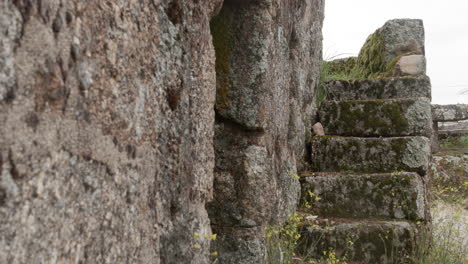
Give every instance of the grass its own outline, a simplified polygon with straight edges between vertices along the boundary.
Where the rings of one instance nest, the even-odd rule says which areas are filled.
[[[432,221],[430,225],[431,236],[424,237],[422,243],[419,244],[416,264],[464,264],[468,263],[468,212],[468,184],[466,171],[463,167],[463,164],[457,164],[450,160],[444,158],[435,164],[433,172],[440,174],[435,179],[431,191],[433,200],[431,211],[432,217]],[[447,153],[443,156],[447,158]]]
[[[468,263],[468,230],[468,215],[465,209],[459,205],[448,204],[440,200],[436,201],[431,211],[433,216],[433,219],[430,227],[432,236],[427,236],[419,246],[418,251],[418,258],[416,258],[416,264],[464,264]]]
[[[345,80],[364,79],[365,75],[356,68],[358,67],[354,67],[354,64],[347,65],[344,62],[343,65],[337,65],[336,61],[334,62],[330,60],[335,59],[338,55],[323,61],[320,71],[320,79],[316,98],[318,107],[324,100],[327,99],[329,92],[326,87],[326,83],[331,81],[338,80]]]
[[[298,253],[300,251],[299,244],[304,242],[301,233],[303,222],[309,214],[304,212],[295,212],[295,213],[288,215],[288,220],[282,224],[267,227],[266,231],[267,253],[267,263],[270,264],[348,264],[344,258],[340,258],[336,256],[335,251],[331,249],[325,253],[325,257],[319,260],[312,259],[308,256],[305,256]],[[309,191],[309,196],[317,200],[322,199]],[[304,203],[306,208],[310,209],[310,205],[305,199]],[[293,177],[298,177],[295,173]]]
[[[299,229],[299,223],[303,220],[303,216],[299,213],[296,213],[288,215],[288,220],[283,224],[272,226],[267,227],[266,231],[267,253],[268,258],[267,263],[272,264],[292,264],[295,257],[295,253],[299,238],[300,238]]]
[[[465,134],[461,136],[450,136],[444,139],[440,140],[440,143],[441,147],[452,148],[468,148],[468,134]]]

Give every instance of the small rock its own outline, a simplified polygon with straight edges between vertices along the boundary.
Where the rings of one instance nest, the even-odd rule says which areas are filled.
[[[311,216],[306,216],[305,219],[311,221],[315,220],[319,217],[317,216],[309,215]]]
[[[426,60],[424,55],[410,55],[408,56],[402,56],[397,63],[395,67],[395,76],[416,75],[421,75],[425,74],[426,70]]]
[[[312,131],[314,136],[323,136],[325,135],[323,126],[322,125],[320,122],[315,123],[312,127]]]

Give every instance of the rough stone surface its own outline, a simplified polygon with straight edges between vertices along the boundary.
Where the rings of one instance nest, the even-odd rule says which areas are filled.
[[[398,61],[395,66],[394,76],[417,75],[424,75],[426,71],[426,61],[425,56],[421,55],[410,55],[408,56],[402,56]]]
[[[394,71],[394,62],[398,61],[399,57],[410,54],[425,55],[424,39],[424,29],[422,20],[416,19],[395,19],[387,21],[384,25],[369,36],[359,53],[357,60],[356,65],[360,72],[366,77],[386,76],[390,72]]]
[[[438,126],[438,129],[442,131],[446,131],[450,134],[451,133],[447,131],[455,131],[468,130],[468,119],[464,120],[449,122],[439,122],[441,123],[435,122]]]
[[[431,98],[431,85],[429,77],[425,76],[419,76],[417,77],[408,77],[390,78],[361,80],[339,81],[332,81],[325,84],[329,100],[356,100],[379,99],[415,98],[418,97],[422,97]]]
[[[0,103],[12,96],[12,92],[16,85],[16,71],[14,63],[14,50],[20,37],[22,29],[22,18],[17,9],[11,8],[11,4],[7,1],[2,1],[0,4],[0,8],[3,12],[0,12]]]
[[[425,54],[425,48],[424,44],[425,38],[423,21],[419,19],[394,19],[386,22],[380,30],[384,37],[384,60],[387,64],[396,57],[409,53],[415,53],[423,55]]]
[[[356,261],[366,263],[377,263],[382,264],[399,263],[404,264],[408,263],[408,257],[412,256],[416,247],[412,241],[415,241],[416,231],[421,231],[416,225],[403,221],[384,221],[372,220],[350,221],[346,219],[324,219],[329,221],[319,220],[319,224],[314,222],[305,225],[301,240],[304,241],[301,245],[303,254],[315,258],[319,258],[324,256],[324,252],[330,252],[330,250],[334,250],[338,258],[346,257],[347,261]]]
[[[426,98],[418,98],[416,99],[398,99],[376,100],[327,101],[324,102],[320,105],[319,112],[320,119],[324,126],[325,134],[330,135],[355,136],[415,136],[419,135],[429,137],[432,132],[432,117],[430,100]]]
[[[313,169],[317,171],[346,172],[387,172],[402,171],[417,172],[424,176],[428,168],[430,156],[430,140],[425,137],[416,136],[412,137],[372,138],[344,137],[334,136],[323,136],[321,137],[312,137],[312,159]]]
[[[319,123],[314,124],[312,127],[312,131],[314,136],[321,136],[325,135],[324,129],[322,124],[318,122]]]
[[[0,263],[209,263],[209,241],[194,237],[194,232],[210,236],[211,230],[205,204],[212,196],[214,157],[213,143],[215,90],[215,56],[209,25],[210,18],[217,12],[222,1],[149,1],[50,0],[46,1],[8,0],[0,2],[0,250]],[[198,250],[192,246],[197,242],[202,246]]]
[[[324,216],[363,218],[368,217],[379,217],[414,220],[425,220],[425,187],[421,177],[416,173],[410,173],[402,172],[400,173],[372,174],[321,173],[313,173],[305,175],[301,178],[302,196],[301,197],[302,208],[315,215]],[[310,209],[305,208],[306,203]]]
[[[261,227],[248,227],[244,228],[232,227],[222,227],[213,225],[213,232],[221,235],[216,239],[216,243],[213,243],[211,248],[212,252],[220,252],[216,260],[220,263],[237,263],[241,264],[260,263],[267,263],[266,251],[263,243],[258,236],[264,232]]]
[[[432,105],[432,109],[433,117],[434,121],[439,122],[455,121],[468,120],[468,105],[464,104],[456,104],[452,105]]]
[[[315,110],[314,89],[317,85],[321,60],[321,29],[323,17],[323,0],[287,0],[241,1],[230,0],[225,2],[218,16],[213,19],[211,25],[216,53],[217,80],[215,146],[216,160],[213,202],[207,205],[214,232],[219,232],[212,251],[218,250],[220,263],[265,263],[264,227],[284,221],[296,208],[300,189],[298,180],[292,176],[305,166],[307,152],[304,144],[310,133]]]

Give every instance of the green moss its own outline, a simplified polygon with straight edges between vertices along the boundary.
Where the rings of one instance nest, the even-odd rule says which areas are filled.
[[[328,99],[328,94],[327,83],[331,81],[338,80],[348,80],[363,79],[364,77],[361,73],[356,66],[357,58],[351,57],[350,58],[340,59],[332,61],[323,61],[320,71],[320,79],[316,94],[317,105],[320,106],[321,102]]]
[[[339,59],[331,61],[325,61],[323,65],[323,70],[326,74],[325,77],[326,77],[324,81],[337,80],[342,80],[361,79],[363,78],[362,74],[356,70],[357,57],[350,57],[348,58]]]
[[[361,49],[358,57],[353,57],[326,62],[322,66],[322,72],[325,77],[320,79],[322,82],[326,82],[336,80],[349,80],[372,79],[388,78],[394,76],[395,67],[400,58],[403,56],[413,55],[418,53],[412,52],[402,54],[394,58],[389,62],[386,61],[385,54],[384,34],[379,29],[376,32],[370,35]]]
[[[376,31],[375,33],[369,36],[361,50],[358,57],[356,66],[359,70],[366,78],[370,78],[378,76],[382,72],[386,71],[386,64],[383,55],[385,51],[384,40],[383,34],[379,31]]]
[[[451,148],[468,148],[468,134],[462,134],[464,135],[454,136],[450,136],[444,139],[440,140],[440,144],[442,147]]]
[[[322,119],[322,123],[326,126],[331,133],[340,133],[344,135],[352,135],[358,131],[362,133],[366,131],[376,136],[380,135],[384,136],[397,133],[403,133],[408,131],[410,125],[406,116],[406,110],[413,101],[401,101],[375,100],[349,100],[351,101],[329,102],[320,107],[320,113],[326,113]]]
[[[405,112],[402,106],[400,105],[404,102],[394,102],[383,105],[383,106],[381,110],[384,114],[387,117],[391,120],[390,124],[394,130],[399,131],[406,131],[409,127],[409,123],[407,119],[404,114]]]

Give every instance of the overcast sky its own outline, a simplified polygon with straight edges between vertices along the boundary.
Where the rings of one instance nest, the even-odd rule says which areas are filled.
[[[425,28],[426,45],[427,73],[430,77],[432,82],[432,102],[436,104],[448,104],[461,103],[468,104],[468,93],[460,94],[464,90],[468,90],[468,0],[447,0],[443,1],[437,0],[327,0],[325,6],[325,19],[323,31],[324,37],[324,60],[342,54],[341,57],[356,56],[368,36],[388,20],[396,18],[414,18],[423,19]]]

